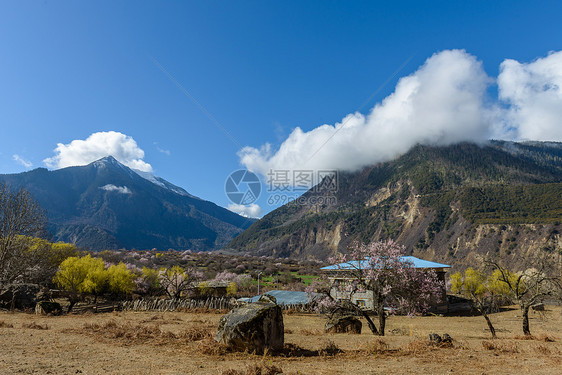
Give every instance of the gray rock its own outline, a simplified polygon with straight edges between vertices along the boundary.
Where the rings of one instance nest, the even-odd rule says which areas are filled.
[[[442,337],[438,334],[434,333],[430,333],[429,335],[429,339],[430,343],[438,345],[442,347],[452,347],[453,345],[453,340],[451,336],[445,332]]]
[[[327,321],[325,325],[325,333],[345,333],[360,334],[362,329],[362,322],[354,316],[348,315],[336,315]]]
[[[430,333],[429,336],[429,341],[436,344],[440,344],[443,340],[442,340],[441,336],[435,333]]]
[[[273,296],[268,294],[264,294],[259,298],[258,302],[262,303],[266,303],[277,304],[276,298]]]
[[[54,315],[58,315],[62,313],[62,308],[60,304],[56,302],[48,301],[41,301],[36,304],[35,311],[36,315],[46,315],[50,314]]]
[[[279,351],[283,349],[284,343],[284,328],[282,310],[275,302],[275,298],[270,296],[262,296],[258,302],[246,305],[242,307],[234,309],[222,317],[221,317],[215,339],[218,342],[226,345],[229,349],[237,351],[245,351],[254,352],[260,354],[266,350],[275,351]]]
[[[5,284],[0,286],[0,306],[9,309],[14,308],[19,309],[34,308],[36,303],[36,296],[40,289],[38,285],[34,284],[25,284]]]

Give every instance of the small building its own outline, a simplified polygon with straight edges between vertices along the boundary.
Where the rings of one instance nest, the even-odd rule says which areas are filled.
[[[307,305],[312,302],[318,294],[316,293],[308,293],[300,291],[274,290],[264,293],[265,294],[272,296],[275,298],[278,305],[290,307],[295,306],[300,306]],[[254,303],[260,300],[261,295],[248,298],[241,298],[237,300],[241,302]]]
[[[222,297],[227,295],[228,291],[229,281],[218,281],[210,280],[212,281],[207,281],[196,284],[198,285],[194,289],[196,296],[201,297]]]
[[[334,286],[349,282],[351,276],[350,271],[358,269],[362,266],[359,260],[347,262],[328,266],[321,268],[322,271],[327,273],[328,277],[333,283]],[[417,258],[413,256],[403,256],[401,260],[411,263],[415,269],[429,270],[433,270],[436,274],[439,280],[443,282],[442,300],[444,305],[446,304],[446,298],[445,277],[447,270],[452,266],[449,265],[433,262]],[[351,302],[365,309],[370,310],[374,309],[373,296],[371,291],[357,292],[351,296]],[[341,300],[350,296],[338,292],[338,289],[334,287],[330,292],[333,298]]]

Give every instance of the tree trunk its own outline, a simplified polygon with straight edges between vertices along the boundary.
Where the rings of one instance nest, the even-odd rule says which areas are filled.
[[[374,335],[379,335],[379,332],[376,327],[374,323],[367,313],[361,309],[360,309],[362,316],[365,318],[370,329]]]
[[[377,309],[379,324],[379,336],[384,336],[385,334],[385,329],[386,317],[384,309],[384,300],[383,296],[379,294],[377,300]]]
[[[379,336],[384,336],[384,328],[386,324],[386,315],[384,314],[384,310],[381,312],[379,312]]]
[[[69,314],[72,310],[72,309],[76,302],[76,300],[72,299],[70,299],[70,303],[68,307],[67,314]]]
[[[385,312],[383,307],[378,313],[379,323],[379,336],[384,336],[385,334],[385,329],[386,317]]]
[[[72,310],[74,306],[80,299],[79,295],[75,292],[71,292],[69,296],[68,295],[69,304],[67,312],[68,315]]]
[[[522,307],[523,321],[523,331],[524,335],[528,335],[529,336],[531,335],[530,331],[529,322],[529,315],[528,317],[530,305],[527,305]]]
[[[493,326],[491,321],[486,313],[483,313],[483,315],[487,323],[493,339],[495,339],[497,338],[495,329]]]

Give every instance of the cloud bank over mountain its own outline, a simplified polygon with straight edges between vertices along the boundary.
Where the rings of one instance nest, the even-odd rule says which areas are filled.
[[[348,115],[335,125],[323,125],[307,132],[297,127],[276,151],[268,142],[259,148],[247,146],[239,152],[240,161],[247,168],[265,176],[271,170],[308,170],[335,169],[352,171],[368,165],[389,160],[405,152],[416,144],[433,145],[448,145],[462,141],[483,142],[490,139],[521,140],[562,140],[562,52],[551,53],[547,56],[526,64],[507,59],[500,65],[500,74],[497,80],[499,98],[491,98],[487,89],[497,81],[487,75],[477,58],[463,50],[446,50],[429,57],[417,71],[399,80],[393,93],[377,104],[365,115],[357,112]]]
[[[558,141],[562,140],[562,52],[551,53],[546,57],[538,59],[530,63],[521,63],[514,60],[505,60],[500,66],[500,72],[498,79],[499,99],[508,104],[504,119],[508,125],[514,129],[516,139],[525,140]]]
[[[145,172],[152,172],[152,166],[143,160],[144,156],[144,151],[137,144],[133,138],[122,133],[113,131],[106,132],[98,132],[91,134],[86,140],[74,140],[67,144],[58,143],[54,151],[55,155],[43,161],[50,168],[57,169],[74,166],[86,165],[94,161],[107,156],[112,156],[123,164],[131,168]]]
[[[251,218],[258,218],[262,216],[262,208],[258,205],[254,203],[248,205],[244,205],[233,203],[227,206],[227,209],[244,217]]]
[[[106,191],[114,191],[123,194],[130,194],[132,193],[130,189],[126,186],[118,186],[111,184],[107,184],[99,188]]]

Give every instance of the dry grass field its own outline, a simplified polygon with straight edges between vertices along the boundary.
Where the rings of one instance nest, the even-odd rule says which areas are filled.
[[[0,374],[181,374],[266,375],[278,373],[281,369],[283,374],[544,374],[562,374],[562,308],[554,307],[543,313],[531,312],[531,329],[534,334],[534,340],[526,340],[521,337],[521,323],[516,309],[492,315],[500,339],[491,340],[483,317],[391,317],[388,321],[387,337],[379,338],[364,329],[361,335],[323,334],[324,317],[309,315],[284,315],[286,350],[283,354],[261,356],[245,353],[227,353],[211,339],[221,314],[201,312],[147,313],[122,312],[51,317],[19,313],[0,313]],[[430,332],[451,334],[455,342],[452,347],[429,346],[427,337]]]

